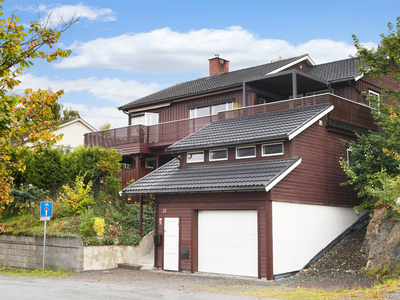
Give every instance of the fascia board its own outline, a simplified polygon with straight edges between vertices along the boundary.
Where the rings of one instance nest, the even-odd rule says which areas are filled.
[[[307,61],[311,66],[315,66],[316,65],[312,59],[307,55],[297,60],[282,67],[268,73],[266,74],[272,74],[277,73],[288,68],[297,64],[303,61]]]
[[[290,133],[289,132],[288,139],[289,140],[291,140],[292,139],[317,121],[330,112],[334,109],[334,106],[332,105],[322,112],[306,122],[302,125]]]
[[[275,179],[269,184],[265,187],[265,191],[267,192],[269,191],[284,178],[292,171],[302,162],[302,158],[300,157],[297,161],[286,170],[282,173]]]

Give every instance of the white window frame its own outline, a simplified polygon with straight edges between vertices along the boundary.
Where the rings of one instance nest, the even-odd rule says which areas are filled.
[[[192,152],[187,152],[187,163],[191,163],[204,162],[204,151],[190,151]],[[199,160],[195,160],[189,161],[189,154],[193,154],[194,153],[202,153],[203,155],[203,159]]]
[[[380,93],[374,91],[369,89],[368,92],[369,95],[373,95],[377,97],[378,101],[380,100]],[[371,104],[369,100],[368,101],[368,106],[372,107],[371,106]],[[378,103],[379,105],[379,102]]]
[[[225,109],[222,111],[224,111],[228,110],[233,109],[233,102],[225,102],[227,103],[223,103],[212,105],[211,108],[211,114],[213,115],[218,114],[215,111],[214,107],[217,106],[222,106],[220,105],[225,104]],[[229,109],[229,104],[232,104],[232,107],[230,108]]]
[[[241,159],[252,158],[256,157],[256,147],[254,146],[247,146],[243,147],[236,147],[235,151],[236,157],[236,159]],[[243,149],[244,148],[254,148],[254,155],[250,156],[245,156],[239,157],[238,155],[238,151],[239,149]]]
[[[263,144],[261,148],[262,156],[262,157],[275,156],[284,155],[284,146],[283,142],[278,142],[280,143],[275,143]],[[264,154],[264,151],[263,150],[265,146],[271,146],[273,145],[281,145],[282,147],[282,152],[269,154]]]
[[[223,148],[225,149],[219,149],[209,150],[209,161],[220,161],[227,160],[228,158],[228,152],[227,148]],[[211,153],[215,151],[226,151],[226,158],[217,159],[213,159],[211,156]]]

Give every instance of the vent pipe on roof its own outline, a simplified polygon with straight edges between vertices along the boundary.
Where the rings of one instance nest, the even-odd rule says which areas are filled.
[[[209,59],[209,75],[211,76],[216,75],[222,73],[228,73],[229,71],[229,61],[221,58],[220,59],[219,54],[215,54],[215,57],[211,59]]]

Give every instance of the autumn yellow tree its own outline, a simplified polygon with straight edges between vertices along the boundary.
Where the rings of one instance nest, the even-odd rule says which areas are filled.
[[[28,151],[50,146],[61,138],[51,132],[59,125],[54,120],[51,108],[63,93],[63,91],[40,90],[36,91],[28,89],[21,95],[14,92],[20,83],[18,79],[25,69],[33,65],[32,60],[39,58],[45,59],[49,62],[53,61],[60,57],[66,57],[70,54],[70,50],[55,49],[62,32],[74,23],[76,19],[70,20],[57,29],[36,21],[31,23],[28,29],[23,24],[18,24],[19,18],[13,14],[9,18],[0,19],[0,215],[6,204],[13,200],[9,193],[11,191],[13,179],[10,174],[14,168],[21,170],[25,169],[24,162],[24,154]],[[3,16],[3,7],[0,5],[0,15]]]

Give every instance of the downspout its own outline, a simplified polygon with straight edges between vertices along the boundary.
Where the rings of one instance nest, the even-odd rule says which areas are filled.
[[[128,115],[128,125],[131,125],[131,122],[130,113],[125,111],[121,111],[125,114]]]
[[[348,82],[350,86],[354,88],[360,95],[364,100],[364,104],[365,102],[366,98],[367,97],[363,96],[362,90],[361,92],[351,81],[350,79]]]

